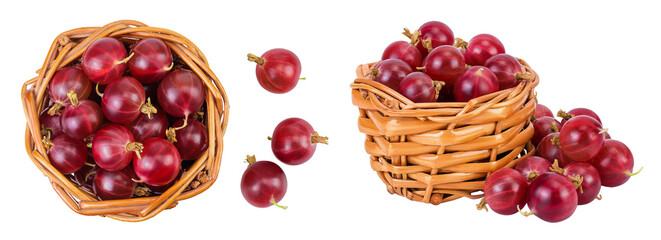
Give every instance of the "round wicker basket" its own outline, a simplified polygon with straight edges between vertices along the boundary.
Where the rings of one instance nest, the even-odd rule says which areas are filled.
[[[411,200],[434,204],[438,204],[464,197],[475,199],[482,197],[481,191],[487,174],[503,167],[513,167],[520,159],[534,154],[534,146],[529,142],[534,132],[529,120],[535,111],[534,89],[540,79],[524,60],[519,60],[530,80],[524,81],[514,88],[503,90],[463,102],[414,103],[402,95],[382,84],[371,80],[371,70],[376,64],[363,64],[357,68],[357,79],[351,84],[353,104],[359,108],[358,130],[366,134],[365,149],[370,156],[370,163],[372,168],[386,185],[389,193],[403,196]]]
[[[111,23],[101,27],[85,27],[64,32],[56,37],[37,76],[24,83],[21,90],[22,102],[27,121],[27,127],[25,139],[26,151],[33,162],[49,179],[53,188],[66,204],[77,213],[85,215],[100,215],[123,221],[141,221],[151,218],[165,209],[176,207],[179,201],[193,197],[208,189],[217,180],[223,148],[223,140],[228,121],[229,105],[225,91],[215,74],[210,69],[203,53],[187,38],[171,30],[160,28],[150,27],[140,22],[129,20],[124,20]],[[175,184],[159,196],[143,197],[119,200],[100,201],[91,193],[82,189],[70,181],[51,165],[41,140],[39,113],[48,106],[49,101],[46,89],[55,71],[68,65],[76,63],[90,44],[101,37],[113,37],[125,43],[134,43],[141,39],[150,37],[163,39],[176,57],[202,79],[207,89],[205,121],[209,132],[209,146],[206,152],[194,162]]]

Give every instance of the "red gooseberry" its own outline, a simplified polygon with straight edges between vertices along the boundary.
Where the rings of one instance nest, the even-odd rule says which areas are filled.
[[[466,102],[470,100],[499,90],[497,77],[492,71],[485,67],[473,66],[464,72],[454,84],[454,92],[453,92],[455,100],[459,102]]]
[[[131,57],[127,57],[127,51],[121,42],[115,38],[105,37],[97,40],[88,46],[87,50],[83,53],[81,61],[82,68],[84,72],[90,80],[98,84],[105,85],[118,78],[124,74],[126,69],[126,62],[128,62]]]
[[[162,186],[167,184],[174,180],[180,170],[182,160],[176,148],[171,143],[164,139],[156,138],[151,138],[146,140],[142,143],[143,149],[140,155],[135,155],[133,158],[133,168],[139,180],[137,181],[154,186]]]
[[[248,167],[243,174],[240,185],[241,185],[241,191],[245,199],[253,206],[263,208],[275,205],[281,208],[285,209],[288,207],[277,204],[281,201],[285,194],[287,189],[287,179],[283,170],[276,164],[270,161],[256,161],[255,156],[247,156]]]
[[[575,184],[567,177],[554,172],[548,172],[539,176],[529,185],[526,197],[526,201],[531,212],[527,213],[522,213],[526,216],[533,214],[545,221],[550,222],[560,222],[570,217],[574,212],[577,207],[578,199]]]
[[[488,176],[485,182],[484,191],[485,201],[494,212],[504,215],[510,215],[516,213],[519,209],[524,207],[526,203],[526,192],[528,185],[524,176],[516,170],[509,168],[501,168]]]
[[[564,167],[570,163],[575,161],[569,157],[564,153],[560,147],[559,138],[559,132],[555,132],[548,135],[541,140],[537,147],[536,155],[550,161],[553,160],[553,161],[557,160],[560,167]]]
[[[420,72],[412,72],[405,77],[400,84],[399,93],[406,97],[410,100],[416,103],[432,102],[436,102],[439,92],[443,83],[438,81],[433,81],[427,74]]]
[[[484,65],[488,59],[498,54],[505,53],[504,45],[495,37],[489,34],[479,34],[474,37],[469,41],[468,45],[464,54],[467,64],[473,66],[484,66]]]
[[[87,146],[80,140],[72,138],[66,135],[59,135],[51,141],[48,136],[43,139],[44,145],[47,150],[47,154],[51,164],[54,167],[62,174],[69,174],[77,171],[86,163],[88,152]]]
[[[564,112],[563,110],[559,110],[557,114],[558,117],[562,118],[561,125],[563,125],[570,119],[575,116],[583,115],[585,116],[589,116],[593,118],[599,122],[600,124],[602,123],[600,119],[596,113],[589,109],[585,108],[577,108],[573,109],[568,112]]]
[[[60,110],[71,103],[69,96],[76,99],[73,101],[87,99],[90,94],[92,87],[91,83],[80,67],[74,66],[66,67],[59,70],[53,75],[48,87],[48,94],[51,100],[54,104],[50,108],[48,114],[53,115],[60,114]]]
[[[597,155],[590,160],[590,162],[598,171],[601,178],[601,182],[602,186],[611,187],[616,187],[621,185],[628,181],[630,177],[639,173],[643,168],[632,174],[634,163],[633,155],[627,146],[623,143],[619,141],[610,139],[604,141],[604,145]]]
[[[537,103],[536,106],[534,114],[535,118],[538,119],[544,117],[554,117],[554,116],[552,112],[549,108],[542,104]],[[560,125],[562,125],[561,123]]]
[[[510,55],[503,53],[492,56],[486,61],[484,66],[490,69],[497,76],[499,83],[499,89],[505,89],[514,87],[519,84],[520,81],[523,77],[523,69],[519,61],[515,58]]]
[[[319,135],[307,121],[299,118],[288,118],[279,123],[274,130],[271,139],[271,147],[273,152],[277,159],[286,164],[293,165],[299,165],[309,160],[315,152],[317,143],[329,144],[327,142],[328,138]]]
[[[398,92],[401,81],[409,74],[413,71],[409,65],[403,61],[398,59],[386,59],[377,64],[372,71],[373,80],[385,85],[394,90]]]
[[[586,161],[596,156],[602,148],[605,138],[604,133],[607,129],[603,129],[600,123],[592,117],[581,115],[572,118],[565,123],[560,130],[559,141],[562,151],[573,160],[580,161]]]
[[[100,127],[103,120],[101,109],[98,104],[89,100],[72,101],[72,104],[67,106],[64,110],[61,117],[61,125],[64,133],[75,139],[81,140],[93,134]]]
[[[266,90],[273,93],[281,94],[291,91],[297,84],[300,79],[301,69],[301,64],[299,58],[292,52],[286,49],[276,48],[266,52],[259,57],[252,54],[248,54],[248,60],[257,63],[256,70],[257,79],[260,85]]]
[[[522,176],[526,178],[527,182],[531,182],[537,177],[542,174],[550,171],[551,163],[549,160],[536,156],[531,156],[520,160],[517,164],[515,168]]]
[[[153,83],[162,80],[169,72],[173,66],[173,60],[171,52],[169,48],[163,40],[156,38],[146,38],[137,42],[137,44],[131,48],[132,57],[128,62],[128,68],[132,76],[143,83]]]
[[[116,123],[123,124],[129,123],[136,119],[141,113],[149,115],[156,112],[156,109],[151,104],[151,100],[145,102],[145,94],[143,86],[134,78],[124,76],[126,77],[121,77],[107,85],[103,94],[101,107],[105,117],[111,121]]]
[[[418,44],[417,42],[416,47],[420,52],[423,59],[426,58],[431,51],[436,48],[443,45],[452,45],[454,42],[454,35],[451,29],[445,24],[441,22],[437,21],[429,21],[420,26],[418,30],[420,33]]]
[[[456,47],[445,45],[434,48],[425,59],[423,65],[424,70],[433,80],[442,81],[448,86],[453,86],[455,82],[462,74],[466,70],[466,66],[463,55]]]
[[[142,150],[143,145],[135,140],[133,136],[127,128],[121,125],[115,124],[110,124],[105,126],[95,133],[92,142],[92,150],[95,162],[101,168],[112,171],[115,171],[123,169],[129,164],[136,154],[139,155]]]
[[[541,141],[541,140],[549,134],[560,131],[561,127],[560,123],[555,118],[551,117],[542,117],[532,122],[534,130],[533,136],[531,141],[536,147]]]
[[[184,119],[181,119],[173,124],[173,126],[177,126],[188,125],[184,128],[179,129],[175,128],[170,128],[167,135],[168,140],[175,146],[183,160],[195,160],[202,156],[208,147],[209,144],[208,131],[207,127],[197,120],[188,118],[187,120],[188,124],[184,124]]]

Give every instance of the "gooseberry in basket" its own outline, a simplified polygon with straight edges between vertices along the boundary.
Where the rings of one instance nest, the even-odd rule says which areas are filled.
[[[99,168],[94,162],[93,157],[88,157],[86,163],[77,171],[73,173],[73,177],[70,179],[76,184],[83,189],[92,192],[93,188],[94,179],[96,172]],[[87,151],[90,152],[92,151]]]
[[[386,59],[377,64],[372,71],[373,80],[385,85],[394,90],[398,92],[401,81],[409,74],[414,71],[408,64],[403,61],[399,59]]]
[[[271,147],[273,152],[277,159],[286,164],[291,165],[299,165],[309,160],[315,152],[317,143],[329,144],[327,142],[328,138],[319,135],[307,121],[299,118],[288,118],[279,123],[274,130],[271,138]]]
[[[499,90],[497,77],[492,71],[485,67],[477,66],[473,66],[464,72],[454,84],[454,92],[453,92],[455,100],[459,102],[466,102],[470,100]]]
[[[281,208],[285,209],[288,207],[277,204],[281,201],[285,194],[287,189],[287,179],[283,170],[276,164],[270,161],[256,161],[254,154],[253,156],[247,156],[248,167],[244,172],[240,183],[241,191],[245,199],[253,206],[263,208],[275,205]]]
[[[561,128],[560,122],[558,122],[555,118],[551,117],[542,117],[532,122],[534,130],[533,135],[531,139],[532,144],[536,146],[540,143],[543,138],[550,134],[555,132],[559,132]]]
[[[135,78],[124,76],[108,84],[103,94],[101,107],[105,117],[111,121],[116,123],[123,124],[129,123],[136,119],[141,113],[148,115],[155,113],[157,111],[151,103],[151,100],[147,101],[146,102],[144,88]]]
[[[416,47],[420,52],[423,59],[434,49],[440,46],[445,45],[452,45],[455,41],[453,32],[447,25],[441,22],[437,21],[429,21],[420,26],[418,30],[420,33],[418,44],[417,42]]]
[[[116,124],[110,124],[105,126],[95,133],[92,142],[92,150],[95,162],[101,168],[112,171],[115,171],[123,169],[129,164],[136,154],[140,154],[143,149],[143,144],[136,142],[132,134],[126,127]]]
[[[531,182],[540,175],[550,171],[551,163],[550,161],[544,158],[536,156],[531,156],[520,160],[517,164],[515,168],[522,176],[526,178],[527,182]]]
[[[511,88],[517,86],[523,77],[523,69],[519,61],[515,58],[510,55],[503,53],[494,56],[490,58],[485,62],[484,66],[490,69],[497,76],[499,83],[499,88],[504,89]]]
[[[516,170],[509,168],[502,168],[488,175],[485,183],[484,190],[485,201],[494,212],[504,215],[510,215],[516,213],[519,209],[524,207],[526,203],[526,192],[528,185],[524,176]]]
[[[125,125],[130,131],[137,142],[141,142],[147,139],[156,137],[157,138],[166,138],[166,131],[169,125],[167,117],[165,113],[161,108],[155,107],[156,112],[149,114],[141,114],[133,121]]]
[[[566,176],[553,172],[548,172],[539,176],[529,184],[526,201],[531,212],[521,212],[526,216],[533,214],[545,221],[550,222],[560,222],[570,217],[574,212],[577,207],[578,199],[576,189],[576,185]]]
[[[589,109],[585,108],[576,108],[566,112],[562,111],[564,110],[559,110],[557,114],[558,117],[562,118],[561,125],[563,125],[570,119],[575,116],[581,116],[579,115],[589,116],[593,118],[599,122],[600,124],[602,123],[600,119],[597,114],[593,111]]]
[[[256,70],[257,79],[260,85],[266,90],[273,93],[281,94],[291,91],[297,84],[300,79],[301,70],[301,64],[299,59],[294,53],[289,50],[280,48],[275,48],[266,52],[259,57],[253,54],[248,53],[248,60],[257,63]]]
[[[183,173],[183,168],[180,168],[180,170],[174,180],[173,180],[169,183],[165,185],[159,186],[153,186],[145,184],[148,189],[153,193],[158,195],[162,194],[175,184],[177,182],[180,180]]]
[[[168,141],[172,142],[178,151],[183,161],[184,160],[195,160],[201,156],[206,150],[209,144],[208,129],[200,122],[194,119],[188,118],[187,121],[186,127],[181,129],[170,128],[167,135]],[[180,126],[184,125],[184,119],[180,119],[172,125],[175,126]]]
[[[51,115],[47,112],[49,112],[51,108],[48,109],[46,109],[40,114],[39,119],[41,130],[41,134],[46,136],[49,132],[52,139],[53,138],[54,138],[64,133],[63,132],[61,125],[61,115],[59,114]]]
[[[549,108],[542,104],[537,103],[536,106],[534,114],[535,118],[538,119],[544,117],[554,117],[553,113],[552,112]],[[562,124],[563,123],[559,124],[562,125]]]
[[[99,129],[103,120],[103,115],[101,109],[97,103],[89,100],[76,100],[66,107],[63,112],[61,118],[61,124],[63,132],[74,139],[81,140],[90,136]]]
[[[597,170],[601,178],[601,182],[602,186],[611,187],[616,187],[621,185],[628,181],[630,177],[638,174],[643,168],[634,173],[633,172],[634,161],[633,156],[629,148],[623,143],[619,141],[610,139],[604,141],[603,147],[599,153],[589,161]]]
[[[448,86],[453,86],[455,82],[462,74],[466,70],[466,66],[463,55],[460,50],[452,46],[440,46],[433,49],[429,54],[424,61],[423,66],[424,71],[433,79],[439,81],[443,81]]]
[[[144,84],[153,83],[161,80],[169,73],[173,66],[173,57],[169,48],[163,40],[156,38],[146,38],[137,42],[137,44],[131,48],[131,54],[134,54],[128,62],[128,68],[132,76]]]
[[[550,134],[543,138],[537,146],[536,156],[541,157],[550,161],[553,160],[553,161],[557,160],[560,167],[564,167],[570,163],[575,161],[569,157],[564,153],[560,147],[559,138],[559,132],[555,132]]]
[[[180,170],[182,160],[176,148],[171,143],[164,139],[156,138],[151,138],[144,141],[142,152],[138,155],[134,155],[133,160],[133,168],[136,174],[139,179],[138,182],[142,182],[149,185],[156,186],[162,186],[167,184],[174,180]]]
[[[505,50],[503,44],[497,38],[492,35],[488,34],[479,34],[472,38],[469,42],[466,50],[464,54],[467,64],[473,66],[484,66],[487,60],[492,57],[498,54],[505,53]]]
[[[608,129],[603,128],[599,122],[591,117],[582,115],[580,116],[575,116],[565,123],[560,131],[559,140],[560,146],[564,153],[572,159],[578,161],[587,161],[597,155],[602,148],[605,138],[604,132]]]
[[[80,140],[72,138],[66,135],[60,135],[51,140],[50,140],[48,135],[42,140],[51,164],[61,173],[66,175],[74,172],[80,169],[85,163],[87,159],[88,151],[87,146]]]
[[[123,44],[117,39],[108,37],[104,37],[97,40],[88,46],[87,50],[82,54],[81,65],[84,72],[90,80],[98,84],[105,85],[122,76],[125,72],[127,63],[131,57],[127,56],[127,52]]]
[[[187,118],[192,114],[198,111],[204,103],[206,96],[206,90],[200,78],[193,71],[182,69],[178,69],[169,73],[161,82],[157,91],[159,105],[166,113],[175,117],[183,117]]]
[[[444,83],[437,81],[433,81],[427,74],[420,72],[412,72],[405,77],[400,84],[399,90],[398,92],[412,101],[416,103],[432,102],[436,102],[441,88]]]
[[[53,104],[50,108],[48,113],[51,115],[59,114],[63,107],[71,104],[70,96],[74,101],[78,100],[87,99],[92,89],[92,84],[80,67],[74,66],[69,66],[56,71],[51,80],[48,87],[48,94]]]
[[[419,31],[412,33],[406,28],[403,34],[411,38],[411,42],[401,41],[397,41],[392,43],[386,47],[382,55],[381,60],[394,59],[398,59],[403,61],[409,65],[413,69],[418,68],[422,63],[424,58],[422,57],[421,52],[414,46],[418,43]]]
[[[591,202],[598,197],[601,187],[601,178],[597,169],[590,164],[586,162],[573,162],[565,166],[562,170],[563,174],[575,178],[581,178],[581,184],[577,190],[578,201],[578,205],[582,205],[587,204]]]
[[[94,178],[93,189],[94,194],[101,200],[106,200],[127,199],[132,197],[137,186],[137,183],[133,181],[133,173],[130,173],[131,169],[129,168],[118,171],[111,171],[100,168],[96,171]]]

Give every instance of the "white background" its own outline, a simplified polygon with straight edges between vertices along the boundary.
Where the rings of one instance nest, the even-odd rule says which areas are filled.
[[[525,238],[649,237],[661,212],[658,206],[659,194],[659,81],[660,48],[658,7],[645,2],[627,1],[621,4],[554,1],[551,5],[526,1],[501,3],[456,1],[343,2],[333,1],[284,2],[280,1],[248,1],[206,4],[189,1],[104,1],[98,4],[91,1],[30,3],[23,1],[4,2],[0,14],[2,28],[0,66],[2,70],[2,163],[0,205],[0,240],[31,237],[103,239],[141,238],[286,239],[384,238],[388,239]],[[391,42],[406,39],[400,33],[403,27],[414,29],[428,20],[444,21],[457,36],[467,40],[479,33],[492,33],[503,42],[508,53],[527,60],[541,77],[538,100],[553,110],[586,107],[596,110],[613,137],[627,143],[636,158],[635,170],[644,165],[644,171],[621,187],[601,189],[604,199],[578,208],[572,217],[562,223],[550,224],[534,217],[504,216],[475,210],[476,200],[462,199],[436,206],[414,202],[387,192],[385,186],[371,169],[363,147],[364,135],[357,130],[358,109],[351,104],[349,84],[354,80],[356,65],[378,60],[384,48]],[[168,28],[187,36],[206,54],[211,66],[228,92],[231,109],[219,179],[205,192],[144,222],[126,223],[96,216],[82,216],[71,211],[57,196],[44,176],[27,157],[23,143],[25,120],[20,101],[19,88],[41,65],[52,41],[59,33],[73,28],[102,25],[118,19],[135,19],[152,26]],[[266,139],[278,122],[293,115],[306,119],[322,134],[330,136],[330,146],[319,146],[312,160],[300,166],[282,166],[289,180],[288,192],[281,203],[290,207],[287,211],[273,207],[264,209],[252,207],[242,197],[239,187],[246,154],[256,154],[259,159],[275,160]],[[258,85],[254,72],[255,64],[245,60],[248,52],[258,54],[275,47],[289,48],[299,56],[307,80],[285,95],[269,94]]]

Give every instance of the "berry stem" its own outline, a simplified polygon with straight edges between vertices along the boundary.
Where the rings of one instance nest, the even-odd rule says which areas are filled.
[[[53,106],[49,109],[47,113],[51,116],[58,115],[62,114],[61,113],[61,110],[63,106],[63,104],[59,102],[55,102]]]
[[[78,98],[76,93],[72,90],[67,93],[67,96],[73,106],[78,106],[79,104]]]
[[[431,38],[426,38],[428,39],[423,39],[422,42],[422,46],[430,52],[433,50],[432,41],[431,43]]]
[[[550,128],[552,133],[554,133],[559,132],[556,122],[552,122]]]
[[[556,135],[552,137],[551,142],[554,145],[559,147],[560,146],[559,139],[559,135]]]
[[[306,77],[300,77],[299,80],[306,80]]]
[[[531,181],[537,178],[539,175],[537,171],[531,171],[528,176],[529,177],[527,177],[529,181]]]
[[[557,113],[557,117],[560,117],[566,120],[568,120],[575,116],[573,114],[569,114],[562,110],[559,110]]]
[[[637,172],[633,173],[627,171],[625,172],[624,173],[629,176],[634,176],[640,173],[643,169],[643,167],[641,167]]]
[[[45,148],[48,152],[54,145],[50,139],[51,137],[50,131],[43,137],[42,142]]]
[[[103,93],[101,93],[99,89],[99,85],[97,82],[95,89],[98,96],[103,97]]]
[[[132,53],[127,57],[124,59],[120,61],[116,61],[115,64],[115,65],[122,64],[127,62],[133,57],[135,53],[134,52],[130,52]]]
[[[410,44],[414,46],[417,45],[420,40],[419,37],[421,33],[417,30],[412,33],[410,31],[408,28],[404,28],[404,32],[401,33],[410,39]]]
[[[289,207],[285,206],[279,205],[275,200],[273,196],[272,195],[270,202],[276,206],[278,207],[286,210]]]
[[[563,175],[565,174],[565,170],[559,167],[559,164],[557,159],[554,159],[554,162],[550,168],[549,166],[550,171],[556,172],[557,173]]]
[[[445,82],[441,81],[432,81],[435,89],[435,99],[438,99],[439,97],[441,88],[445,85]]]
[[[248,61],[254,62],[261,66],[263,66],[265,62],[266,61],[262,58],[253,54],[250,53],[246,56],[248,56]]]
[[[323,136],[319,136],[319,134],[315,131],[311,137],[310,139],[312,144],[321,143],[328,145],[328,137]]]
[[[163,68],[163,70],[168,71],[170,71],[174,66],[174,62],[173,62],[168,66]]]
[[[605,129],[601,129],[599,132],[599,134],[602,134],[608,132],[608,128],[603,128]]]
[[[157,109],[151,104],[150,98],[147,98],[147,102],[142,105],[140,110],[143,114],[147,114],[149,119],[152,119],[152,113],[157,113]]]
[[[141,159],[141,155],[140,154],[143,150],[143,144],[138,142],[129,142],[125,147],[126,151],[134,151],[139,159]]]
[[[488,212],[488,210],[486,200],[487,199],[483,198],[479,201],[481,202],[477,204],[476,205],[478,212],[479,210],[483,210],[483,209]]]
[[[452,45],[457,48],[464,49],[464,50],[467,49],[468,44],[469,43],[460,38],[455,38],[455,43]]]
[[[521,210],[519,205],[517,203],[517,210],[525,217],[527,217],[534,214],[534,210],[528,212],[524,211]]]
[[[246,160],[249,166],[255,163],[256,162],[256,158],[255,155],[247,155],[246,158]]]

